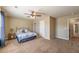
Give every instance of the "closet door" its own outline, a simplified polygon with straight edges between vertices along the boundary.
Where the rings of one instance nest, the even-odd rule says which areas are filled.
[[[46,36],[45,33],[46,35],[45,29],[46,31],[45,25],[45,21],[43,20],[42,19],[39,23],[39,27],[40,35],[44,38],[46,38]]]
[[[3,47],[5,45],[5,41],[4,38],[5,40],[4,35],[4,13],[0,11],[0,47]]]

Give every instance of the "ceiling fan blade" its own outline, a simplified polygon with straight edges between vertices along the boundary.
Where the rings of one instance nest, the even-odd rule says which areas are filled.
[[[45,14],[45,13],[39,11],[29,10],[31,13],[42,14],[46,15]]]
[[[45,15],[45,13],[40,12],[36,12],[36,14],[41,14]]]
[[[30,17],[32,15],[26,15],[26,17]]]
[[[32,14],[26,13],[23,14],[27,15],[31,15]]]
[[[36,12],[33,10],[29,10],[29,12],[34,13],[32,12]]]
[[[26,16],[29,17],[31,16]]]
[[[37,15],[35,16],[41,17],[43,15]]]
[[[41,17],[43,15],[32,15],[32,17]]]
[[[30,12],[32,12],[32,10],[27,10]]]

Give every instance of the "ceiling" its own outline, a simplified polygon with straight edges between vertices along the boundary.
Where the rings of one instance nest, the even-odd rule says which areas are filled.
[[[7,15],[9,16],[23,18],[29,18],[23,13],[30,13],[29,10],[39,11],[45,13],[46,15],[56,17],[56,18],[59,17],[68,15],[77,14],[79,13],[79,7],[77,6],[4,6],[3,9],[7,11],[5,12],[9,13]]]

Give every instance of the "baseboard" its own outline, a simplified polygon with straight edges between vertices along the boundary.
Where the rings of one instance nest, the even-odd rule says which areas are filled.
[[[70,40],[65,38],[56,37],[56,39],[68,40]]]

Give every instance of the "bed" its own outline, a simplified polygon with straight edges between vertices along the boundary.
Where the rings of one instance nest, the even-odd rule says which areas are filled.
[[[16,32],[16,38],[19,43],[21,43],[31,40],[35,39],[37,35],[35,32],[30,31],[26,28],[18,28]]]

